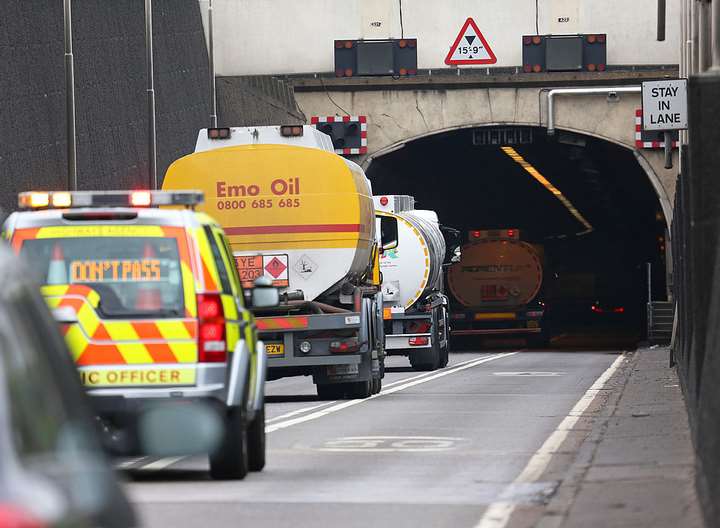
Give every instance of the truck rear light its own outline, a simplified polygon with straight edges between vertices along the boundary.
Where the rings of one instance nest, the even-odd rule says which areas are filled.
[[[348,339],[332,341],[329,344],[329,348],[330,352],[335,353],[350,353],[359,351],[360,345],[358,338],[350,338]]]
[[[197,295],[198,317],[199,321],[198,336],[198,362],[226,362],[227,354],[226,332],[224,313],[220,294],[206,294]]]
[[[544,314],[544,312],[542,311],[528,311],[525,315],[529,318],[541,318]]]
[[[613,309],[614,314],[615,313],[624,313],[625,310],[624,307],[617,307]]]
[[[431,329],[431,323],[426,321],[410,321],[406,326],[406,333],[412,333],[419,334],[428,333]]]
[[[228,127],[224,127],[220,128],[208,128],[207,131],[208,139],[229,139],[231,136],[231,129]]]
[[[411,346],[427,346],[429,343],[429,338],[427,337],[412,337],[408,339],[410,347]]]
[[[300,125],[282,125],[280,129],[281,136],[286,137],[298,137],[303,136],[303,127]]]

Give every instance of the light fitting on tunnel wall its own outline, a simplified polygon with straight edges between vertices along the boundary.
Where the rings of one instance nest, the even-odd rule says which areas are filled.
[[[501,150],[517,163],[537,181],[541,184],[558,199],[574,218],[580,222],[586,229],[578,234],[586,234],[593,231],[593,227],[587,220],[575,207],[569,199],[557,188],[548,180],[532,165],[523,158],[513,147],[507,146],[501,146]]]

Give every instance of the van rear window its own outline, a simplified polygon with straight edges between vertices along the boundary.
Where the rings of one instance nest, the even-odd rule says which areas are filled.
[[[24,240],[19,252],[34,273],[36,280],[42,284],[81,284],[93,288],[100,296],[99,310],[105,317],[152,316],[184,316],[184,298],[181,269],[177,239],[168,237],[67,237]]]

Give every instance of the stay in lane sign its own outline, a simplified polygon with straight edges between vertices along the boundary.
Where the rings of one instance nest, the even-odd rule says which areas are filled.
[[[674,130],[687,129],[688,125],[687,108],[687,80],[682,78],[677,80],[655,81],[642,82],[643,130]]]

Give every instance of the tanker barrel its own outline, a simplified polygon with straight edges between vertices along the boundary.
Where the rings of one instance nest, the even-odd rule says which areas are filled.
[[[399,244],[396,251],[389,254],[384,254],[381,269],[384,279],[383,284],[392,290],[396,298],[392,302],[408,308],[420,299],[424,298],[428,292],[439,289],[442,283],[442,266],[447,251],[444,237],[437,222],[437,216],[433,211],[413,210],[394,214],[398,219]]]

